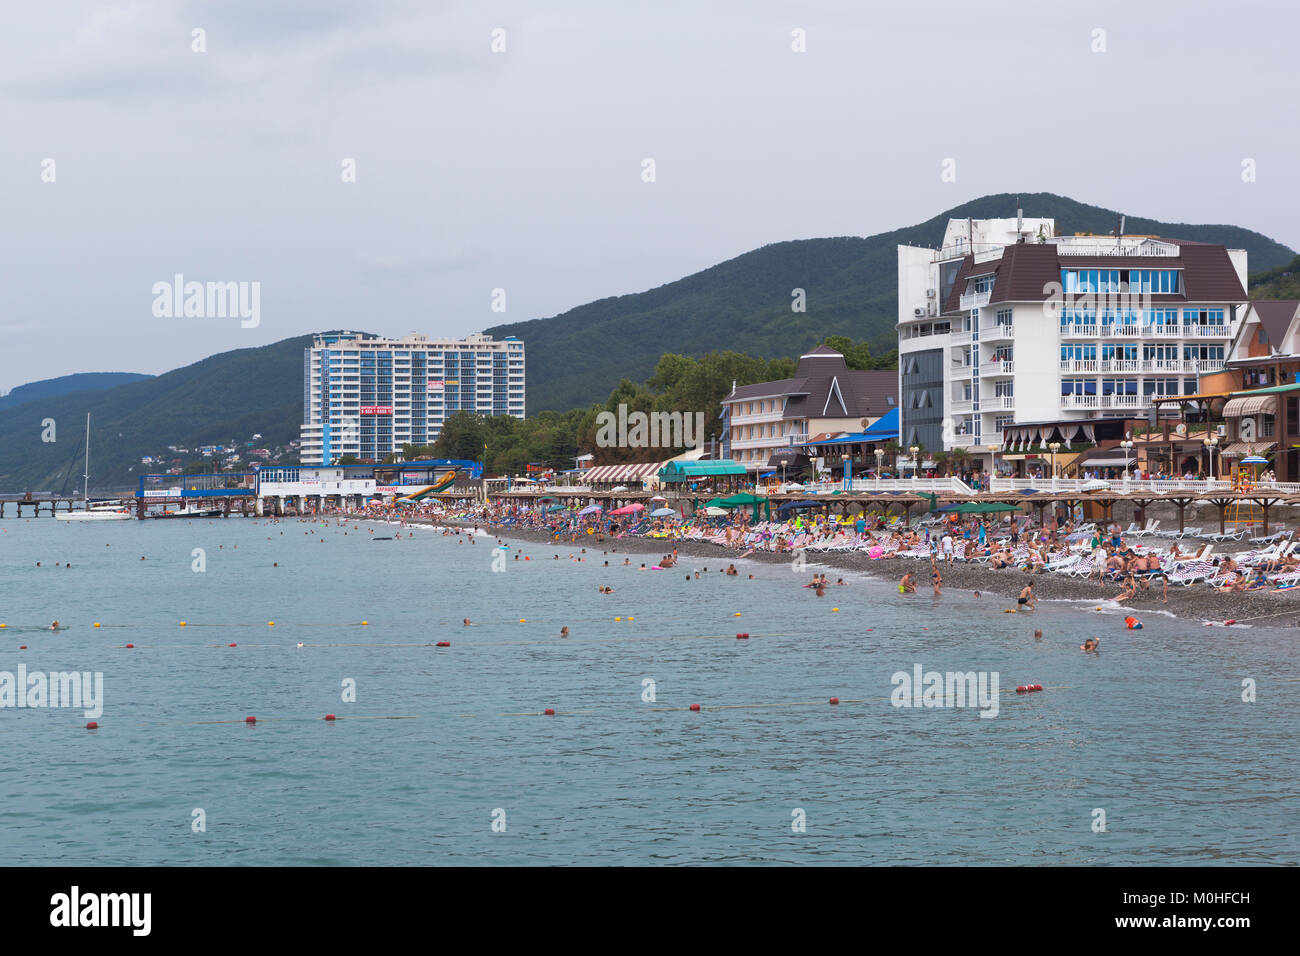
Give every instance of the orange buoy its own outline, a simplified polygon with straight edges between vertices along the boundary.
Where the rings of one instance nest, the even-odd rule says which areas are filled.
[[[184,621],[180,621],[178,626],[182,627],[186,627],[188,622]]]
[[[689,710],[693,712],[697,712],[701,709],[699,703],[694,703],[689,706]]]
[[[94,628],[98,628],[102,626],[101,625],[100,622],[94,622],[93,625]]]
[[[273,621],[268,621],[268,626],[275,626],[275,622]]]

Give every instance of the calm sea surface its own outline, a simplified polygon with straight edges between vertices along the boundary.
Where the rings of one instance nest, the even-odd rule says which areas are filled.
[[[1295,864],[1300,857],[1296,763],[1300,662],[1295,629],[1216,628],[1145,614],[1143,631],[1124,631],[1121,613],[1045,602],[1036,614],[1006,615],[1007,600],[959,592],[902,596],[888,583],[856,578],[818,599],[788,567],[738,562],[740,577],[718,575],[720,559],[683,559],[683,569],[710,568],[697,582],[680,570],[639,572],[616,556],[514,542],[498,574],[491,537],[470,545],[423,528],[384,542],[396,529],[237,519],[67,524],[41,517],[0,524],[0,671],[102,671],[105,703],[95,732],[80,709],[0,709],[0,853],[9,864],[1137,864]],[[925,670],[999,672],[1000,712],[891,706],[893,673]],[[1103,638],[1100,655],[1083,655],[1077,646],[1090,634]],[[1243,678],[1257,681],[1258,702],[1241,702]],[[37,629],[56,617],[70,629],[55,634]],[[1022,683],[1043,683],[1044,693],[1015,695]],[[206,571],[193,571],[196,547],[205,550]],[[1106,832],[1093,832],[1096,809],[1105,810]],[[207,830],[193,832],[194,810],[202,809]],[[344,682],[355,681],[355,702],[343,701]]]

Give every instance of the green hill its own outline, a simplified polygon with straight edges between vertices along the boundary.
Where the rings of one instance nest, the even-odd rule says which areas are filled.
[[[147,374],[119,372],[79,373],[34,382],[15,387],[8,393],[0,397],[0,409],[15,407],[29,402],[79,391],[91,391],[108,389],[122,384],[154,377]]]
[[[1300,256],[1270,270],[1263,271],[1252,276],[1250,280],[1250,295],[1252,299],[1274,299],[1295,300],[1300,299]]]
[[[0,491],[76,491],[80,486],[86,412],[92,415],[91,452],[91,490],[132,490],[141,471],[140,457],[165,451],[168,444],[193,449],[198,445],[245,440],[259,432],[267,446],[282,445],[297,437],[302,415],[303,349],[310,344],[311,336],[302,336],[265,346],[222,353],[162,375],[100,391],[84,391],[52,396],[0,411]],[[57,442],[42,442],[42,420],[55,419]]]
[[[949,218],[1013,218],[1019,199],[1026,216],[1054,218],[1059,233],[1088,232],[1107,234],[1116,226],[1117,212],[1048,193],[986,196],[944,212],[923,223],[866,238],[844,237],[783,242],[762,247],[690,276],[647,291],[590,302],[554,317],[498,326],[484,331],[498,337],[514,335],[526,341],[529,411],[564,409],[603,400],[623,377],[638,381],[648,379],[661,352],[670,351],[699,356],[714,350],[736,350],[767,359],[795,355],[830,334],[869,340],[877,355],[895,348],[897,244],[939,245]],[[1247,250],[1252,269],[1269,269],[1291,260],[1296,252],[1255,232],[1235,226],[1168,223],[1128,215],[1125,231],[1218,243]],[[807,313],[791,312],[791,289],[806,290]]]

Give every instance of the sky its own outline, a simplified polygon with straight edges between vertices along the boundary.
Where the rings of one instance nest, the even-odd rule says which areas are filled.
[[[1295,172],[1300,129],[1294,118],[1293,42],[1300,6],[1278,0],[1098,2],[795,2],[324,0],[148,0],[7,2],[0,31],[0,389],[78,371],[163,372],[217,353],[331,328],[455,337],[507,322],[550,316],[597,298],[653,288],[771,242],[827,236],[864,236],[920,222],[967,200],[991,193],[1048,191],[1160,221],[1240,224],[1300,249]],[[257,323],[225,315],[165,315],[155,284],[184,281],[258,284]]]

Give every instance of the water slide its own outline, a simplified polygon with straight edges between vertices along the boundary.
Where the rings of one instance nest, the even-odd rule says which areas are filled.
[[[419,501],[431,494],[433,494],[451,486],[456,481],[458,474],[455,470],[447,472],[436,483],[410,495],[400,498],[401,501]]]

